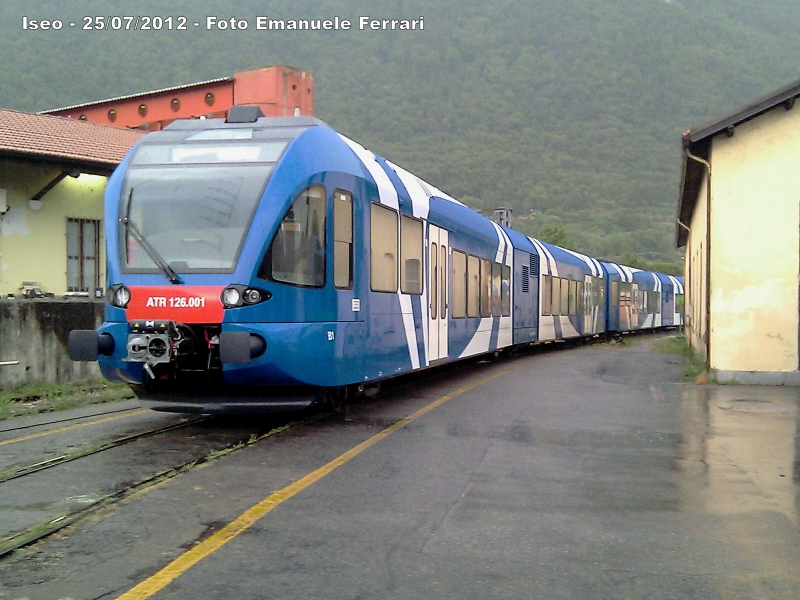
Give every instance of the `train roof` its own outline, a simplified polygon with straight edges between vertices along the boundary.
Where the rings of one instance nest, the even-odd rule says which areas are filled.
[[[175,142],[196,140],[222,140],[227,139],[223,133],[214,134],[215,131],[228,130],[251,131],[252,139],[294,139],[306,130],[312,127],[319,126],[327,127],[327,124],[317,118],[300,116],[302,117],[261,117],[254,121],[240,122],[232,122],[225,119],[182,119],[176,120],[162,130],[152,132],[143,138],[142,143],[152,143]],[[202,132],[209,132],[203,136]]]

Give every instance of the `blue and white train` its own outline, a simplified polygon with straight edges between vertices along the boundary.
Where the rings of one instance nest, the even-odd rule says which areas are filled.
[[[142,138],[108,180],[105,208],[108,286],[104,322],[98,331],[72,331],[69,347],[73,360],[97,360],[106,379],[127,382],[146,406],[160,410],[186,412],[265,411],[299,409],[323,397],[338,405],[350,395],[397,375],[518,345],[682,324],[681,279],[607,263],[525,236],[488,219],[431,185],[310,117],[264,118],[256,107],[233,107],[227,119],[181,120]]]

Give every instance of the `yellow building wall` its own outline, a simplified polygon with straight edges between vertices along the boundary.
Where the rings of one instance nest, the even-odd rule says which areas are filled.
[[[737,127],[733,136],[718,135],[713,139],[711,155],[712,172],[711,305],[711,368],[716,370],[786,372],[798,370],[798,271],[800,264],[800,174],[796,161],[800,153],[800,107],[789,111],[779,107]],[[694,215],[705,218],[705,208],[699,203]]]
[[[105,254],[102,223],[103,213],[103,196],[107,178],[83,174],[77,178],[67,177],[43,197],[39,210],[32,210],[29,200],[53,179],[61,171],[29,163],[3,160],[0,163],[0,189],[5,189],[8,209],[0,221],[0,295],[19,294],[23,282],[37,282],[43,291],[63,295],[67,290],[67,244],[66,235],[68,218],[99,220],[101,224],[100,254],[97,267],[100,271],[100,286],[105,284]]]
[[[694,351],[701,356],[706,356],[706,333],[707,329],[706,306],[706,263],[707,195],[707,178],[704,178],[690,224],[690,232],[685,250],[684,282],[685,300],[685,331],[688,342]]]

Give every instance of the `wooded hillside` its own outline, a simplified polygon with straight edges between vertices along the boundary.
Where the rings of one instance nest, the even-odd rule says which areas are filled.
[[[607,258],[633,257],[674,262],[680,257],[674,246],[681,133],[800,77],[795,59],[800,49],[800,3],[787,0],[498,0],[399,0],[374,2],[369,10],[352,0],[210,2],[206,0],[75,2],[5,0],[0,6],[4,67],[0,74],[0,106],[34,111],[231,75],[237,70],[285,63],[311,71],[315,80],[317,116],[345,134],[480,210],[506,205],[514,208],[515,227],[533,234],[557,231],[576,250]],[[84,17],[111,15],[186,16],[187,30],[135,31],[83,31]],[[354,24],[349,31],[256,31],[256,16],[280,19],[350,19]],[[424,29],[411,31],[359,30],[359,17],[424,19]],[[248,30],[207,31],[204,27],[207,15],[247,20]],[[61,31],[22,31],[22,17],[63,20]]]

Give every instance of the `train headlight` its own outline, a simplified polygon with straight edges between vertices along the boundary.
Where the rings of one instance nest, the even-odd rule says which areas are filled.
[[[229,287],[224,289],[221,295],[221,300],[225,307],[235,307],[240,305],[241,301],[241,294],[238,288],[233,287]]]
[[[243,298],[246,304],[256,304],[261,301],[262,295],[260,291],[252,288],[249,288],[245,290]]]
[[[258,304],[271,298],[271,293],[267,291],[260,289],[243,285],[233,284],[224,289],[221,294],[220,298],[225,308],[233,308],[240,307],[244,305],[248,306]]]
[[[126,308],[131,299],[131,293],[129,289],[123,285],[115,285],[110,287],[107,293],[107,298],[110,304],[116,307],[122,308]]]

